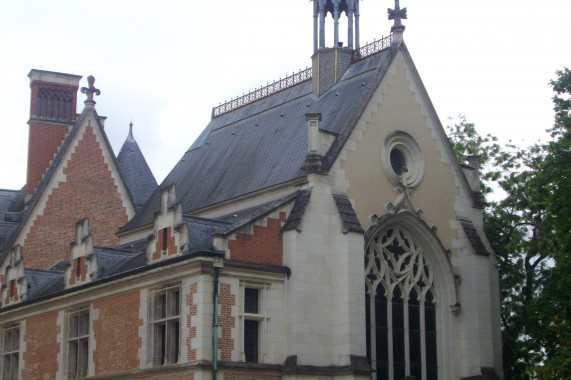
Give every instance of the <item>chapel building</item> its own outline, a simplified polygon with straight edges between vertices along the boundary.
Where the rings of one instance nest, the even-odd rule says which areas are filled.
[[[502,379],[499,283],[497,261],[484,234],[478,157],[458,162],[403,39],[406,8],[389,9],[389,18],[395,21],[389,36],[362,47],[359,40],[359,0],[313,0],[313,51],[311,67],[214,108],[210,122],[159,186],[156,182],[135,139],[132,123],[120,153],[116,157],[105,134],[105,117],[97,115],[95,97],[100,94],[91,75],[81,91],[86,97],[81,114],[75,114],[80,76],[39,70],[29,72],[31,92],[27,183],[21,190],[0,190],[0,373],[3,379],[202,379],[206,380],[413,379]],[[326,33],[333,33],[334,46],[326,47]],[[340,17],[347,17],[347,30],[339,30]],[[333,17],[333,30],[326,30],[326,17]]]

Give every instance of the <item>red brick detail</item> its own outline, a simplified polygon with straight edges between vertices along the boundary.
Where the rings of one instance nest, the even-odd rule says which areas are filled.
[[[29,131],[28,152],[28,158],[26,196],[33,194],[38,185],[62,143],[69,130],[69,125],[61,124],[45,123],[30,121]]]
[[[92,127],[88,126],[77,147],[63,172],[67,177],[65,182],[61,182],[48,198],[42,215],[37,216],[22,247],[22,254],[26,267],[43,268],[48,268],[60,260],[69,258],[69,251],[70,243],[75,237],[75,223],[82,218],[90,218],[90,231],[95,245],[112,246],[119,244],[119,240],[115,234],[118,228],[127,222],[128,218],[121,196],[112,176],[110,169],[104,160],[101,146],[97,141]]]
[[[77,94],[78,86],[71,86],[49,82],[40,81],[36,80],[31,83],[31,91],[30,114],[30,118],[37,116],[38,97],[38,93],[40,88],[45,89],[57,90],[66,92],[70,92],[72,96],[71,113],[71,122],[74,122],[76,120],[77,98]]]
[[[143,325],[143,321],[139,318],[140,300],[140,291],[136,291],[107,298],[93,303],[93,309],[98,311],[98,316],[93,323],[93,329],[95,344],[95,349],[93,353],[94,369],[96,375],[127,371],[139,368],[139,350],[142,344],[142,340],[139,336],[139,328]]]
[[[188,361],[197,361],[196,349],[192,349],[192,343],[191,339],[197,337],[197,331],[196,326],[191,326],[191,316],[198,316],[198,308],[194,301],[194,296],[198,291],[198,287],[197,283],[193,283],[190,287],[190,292],[186,296],[186,306],[189,307],[189,314],[187,317],[187,327],[189,332],[186,341],[187,346],[188,350]]]
[[[235,260],[260,264],[274,265],[279,266],[283,265],[283,238],[281,228],[281,222],[286,222],[286,214],[280,211],[279,219],[267,218],[267,227],[253,225],[253,234],[236,233],[236,240],[228,240],[228,247],[230,254],[230,259]]]
[[[176,255],[178,251],[175,243],[175,239],[172,235],[172,231],[171,227],[167,227],[158,231],[158,237],[157,241],[153,255],[153,260],[157,260],[163,257],[161,251],[166,250],[168,256]]]
[[[56,312],[31,318],[26,321],[26,330],[24,340],[26,349],[23,353],[24,367],[21,371],[22,379],[55,379],[58,368],[58,360],[57,356],[60,351],[60,345],[57,341],[57,336],[60,332],[60,327],[57,326],[58,313]]]
[[[4,301],[4,305],[8,305],[13,302],[17,302],[19,301],[19,297],[17,288],[16,281],[15,279],[11,279],[8,285],[8,290],[6,298]]]
[[[220,328],[219,331],[218,346],[220,350],[220,360],[225,361],[231,361],[231,355],[234,348],[234,340],[231,336],[232,329],[236,327],[235,317],[231,316],[232,306],[236,306],[236,297],[231,292],[230,284],[220,284],[218,302],[220,306],[220,312],[218,320]]]
[[[281,380],[281,376],[277,375],[264,375],[244,374],[240,374],[224,373],[224,379],[227,380]]]
[[[69,281],[69,285],[74,285],[76,282],[77,277],[79,277],[79,281],[81,282],[85,282],[87,278],[88,267],[87,266],[85,262],[85,257],[79,257],[73,260],[73,266],[71,275]]]

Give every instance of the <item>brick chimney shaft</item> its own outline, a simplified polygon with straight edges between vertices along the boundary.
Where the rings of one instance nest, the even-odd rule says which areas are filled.
[[[28,75],[30,79],[31,94],[29,128],[26,199],[32,196],[63,141],[76,119],[77,93],[81,76],[33,69]]]

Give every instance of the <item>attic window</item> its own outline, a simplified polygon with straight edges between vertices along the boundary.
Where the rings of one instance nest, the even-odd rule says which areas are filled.
[[[405,185],[408,187],[415,187],[421,182],[424,172],[424,158],[419,146],[410,134],[404,132],[398,131],[389,135],[385,141],[382,152],[382,163],[388,178],[394,185]]]

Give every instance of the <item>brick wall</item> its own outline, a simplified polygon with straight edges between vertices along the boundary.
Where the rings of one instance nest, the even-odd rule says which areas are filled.
[[[186,296],[186,304],[189,308],[189,314],[187,317],[187,327],[189,332],[187,337],[186,342],[188,349],[188,361],[192,362],[197,359],[196,353],[196,349],[192,349],[192,339],[197,337],[197,330],[196,326],[191,326],[191,318],[198,315],[198,308],[194,301],[194,297],[198,290],[198,283],[193,283],[190,287],[190,292]]]
[[[95,245],[118,245],[119,241],[115,234],[118,228],[127,222],[128,218],[118,189],[113,180],[109,167],[104,161],[102,150],[97,141],[92,127],[88,126],[83,136],[64,171],[67,177],[66,181],[55,188],[46,203],[43,215],[37,216],[22,247],[22,254],[26,266],[45,269],[62,259],[67,260],[69,256],[69,250],[70,242],[75,238],[75,224],[78,220],[86,217],[90,218],[90,229]]]
[[[171,227],[167,227],[167,228],[159,230],[158,233],[157,242],[155,246],[155,250],[153,254],[153,260],[159,260],[162,256],[162,252],[166,247],[167,255],[168,256],[176,255],[178,250],[176,246],[175,239],[172,235],[172,231]]]
[[[54,379],[58,370],[58,360],[57,356],[60,350],[60,345],[57,341],[57,336],[60,332],[57,324],[58,312],[28,319],[26,322],[26,331],[24,339],[26,346],[26,351],[23,352],[23,359],[25,364],[21,371],[22,379]]]
[[[263,264],[280,266],[283,265],[283,238],[281,228],[281,222],[285,222],[286,216],[285,212],[280,212],[279,219],[269,218],[266,219],[267,223],[267,227],[255,225],[253,227],[253,234],[236,233],[236,240],[228,240],[228,246],[230,253],[230,259],[235,260]]]
[[[26,195],[32,195],[34,192],[58,150],[70,128],[68,125],[36,122],[30,122],[28,148],[28,159]]]
[[[236,297],[232,294],[230,285],[221,283],[219,290],[219,297],[218,302],[220,306],[220,312],[218,320],[220,328],[219,331],[218,346],[220,350],[220,360],[225,361],[231,361],[232,350],[234,349],[234,340],[231,335],[232,329],[236,327],[235,318],[231,316],[232,306],[236,305]]]
[[[139,337],[139,328],[144,322],[139,318],[140,296],[139,290],[93,302],[93,309],[98,311],[98,316],[93,323],[95,346],[93,357],[95,374],[99,375],[132,370],[139,367],[139,360],[138,353],[143,340]]]

